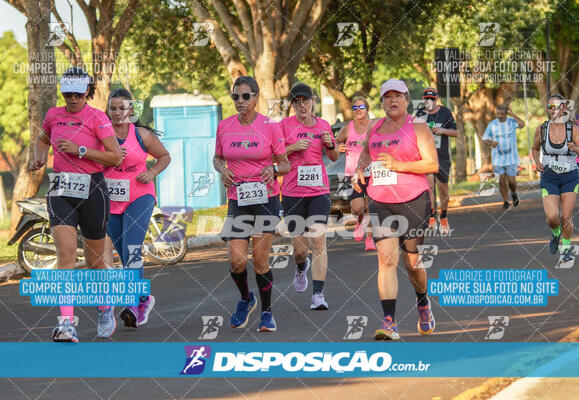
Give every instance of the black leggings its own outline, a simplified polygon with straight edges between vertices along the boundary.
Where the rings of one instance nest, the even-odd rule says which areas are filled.
[[[417,197],[409,202],[401,203],[383,203],[369,199],[369,212],[372,223],[373,235],[375,242],[392,237],[398,237],[401,249],[409,253],[418,253],[417,245],[423,245],[425,229],[428,227],[428,221],[431,210],[431,205],[428,191],[424,191]],[[390,226],[381,226],[388,217],[392,217]],[[400,225],[404,220],[408,223],[404,232],[400,231],[405,225]],[[396,231],[395,235],[391,231]]]
[[[75,227],[79,226],[83,237],[90,240],[97,240],[105,238],[106,234],[106,230],[110,212],[110,206],[109,193],[103,173],[96,173],[91,175],[89,194],[87,199],[63,196],[51,196],[47,195],[47,204],[51,227],[62,225],[66,225]]]

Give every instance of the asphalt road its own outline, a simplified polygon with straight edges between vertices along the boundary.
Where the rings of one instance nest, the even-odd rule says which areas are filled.
[[[226,252],[223,246],[191,252],[183,263],[175,266],[146,268],[146,277],[150,279],[157,302],[148,324],[136,330],[124,328],[121,322],[112,340],[118,342],[197,342],[203,333],[203,317],[218,316],[224,319],[216,337],[208,340],[230,342],[326,342],[347,341],[347,316],[364,316],[369,320],[359,340],[372,341],[373,331],[380,325],[381,311],[376,285],[377,261],[376,252],[365,252],[362,244],[337,236],[328,239],[329,272],[324,292],[330,307],[328,311],[309,311],[311,289],[302,294],[296,293],[292,284],[294,267],[292,262],[285,268],[274,268],[273,312],[278,322],[278,333],[256,333],[259,314],[253,313],[247,329],[235,330],[228,327],[228,320],[238,298],[238,293],[228,273]],[[467,207],[449,213],[449,219],[453,230],[452,237],[427,238],[425,244],[438,245],[438,253],[428,271],[429,277],[437,278],[441,269],[486,269],[505,268],[547,269],[550,279],[559,279],[559,295],[550,297],[547,306],[516,307],[441,307],[433,296],[433,310],[437,323],[436,333],[426,337],[419,335],[416,329],[417,315],[413,290],[407,279],[403,268],[399,268],[399,295],[397,305],[397,316],[402,342],[484,342],[489,329],[489,316],[508,316],[509,321],[500,340],[516,342],[556,342],[579,327],[579,264],[567,269],[555,268],[558,259],[546,250],[549,233],[538,199],[506,211],[496,207]],[[0,385],[1,399],[49,399],[72,398],[92,399],[255,398],[348,398],[415,399],[450,398],[486,379],[475,379],[275,379],[124,379],[2,379]],[[18,285],[9,283],[0,286],[0,341],[47,341],[56,322],[57,308],[31,307],[28,299],[18,295]],[[96,310],[89,308],[78,308],[79,323],[78,336],[82,342],[103,341],[96,337]],[[250,272],[250,288],[256,292],[255,280]],[[288,243],[286,239],[277,239],[278,244]],[[129,353],[126,363],[132,363]]]

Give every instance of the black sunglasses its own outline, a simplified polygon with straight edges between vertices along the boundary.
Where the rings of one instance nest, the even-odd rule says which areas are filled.
[[[85,93],[69,92],[63,93],[63,95],[66,98],[72,98],[73,96],[77,98],[83,98],[85,97]]]
[[[250,99],[252,95],[253,95],[257,94],[253,92],[249,93],[244,93],[240,95],[241,94],[233,93],[232,92],[231,97],[233,101],[238,101],[240,97],[240,96],[246,101]]]

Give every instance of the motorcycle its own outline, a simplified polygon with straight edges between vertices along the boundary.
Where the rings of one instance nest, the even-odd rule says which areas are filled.
[[[57,263],[56,248],[49,226],[49,217],[45,198],[32,198],[21,200],[16,202],[22,214],[14,234],[7,244],[12,245],[19,241],[18,248],[18,262],[22,268],[29,272],[34,269],[54,269]],[[155,206],[143,245],[143,255],[149,258],[152,262],[163,265],[169,265],[177,263],[183,259],[187,252],[187,239],[185,233],[185,226],[177,222],[175,218],[166,214],[160,209]],[[81,235],[79,233],[77,247],[77,266],[83,264],[84,253]]]

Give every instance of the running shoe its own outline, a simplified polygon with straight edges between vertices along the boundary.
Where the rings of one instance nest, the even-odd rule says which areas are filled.
[[[513,207],[517,207],[518,206],[520,202],[517,193],[514,193],[511,195],[513,203]]]
[[[147,323],[149,315],[153,308],[155,304],[155,299],[153,295],[149,295],[147,301],[144,302],[140,301],[138,308],[137,326],[143,325]]]
[[[103,338],[108,338],[114,334],[116,327],[116,320],[114,316],[114,307],[109,305],[108,309],[97,309],[98,313],[98,320],[97,333],[98,337]]]
[[[552,234],[551,238],[549,242],[549,250],[551,254],[556,254],[558,250],[561,235],[557,236],[553,234]]]
[[[139,308],[136,306],[128,306],[121,311],[120,317],[124,322],[124,326],[126,327],[137,328],[138,326],[137,322],[138,320],[139,312]]]
[[[368,251],[376,250],[376,248],[372,237],[366,237],[365,242],[365,250]]]
[[[299,271],[296,267],[294,278],[294,287],[297,292],[301,293],[305,292],[308,286],[307,272],[310,267],[311,263],[308,257],[307,257],[305,261],[306,265],[305,269],[303,271]]]
[[[311,311],[312,310],[328,310],[328,304],[325,299],[323,293],[314,293],[312,297]]]
[[[388,315],[384,317],[383,322],[382,329],[375,330],[375,337],[374,335],[375,340],[396,340],[400,339],[396,322]]]
[[[52,334],[52,340],[55,342],[69,342],[78,343],[78,339],[75,326],[68,318],[62,318],[57,327],[54,328]]]
[[[564,250],[563,250],[561,254],[561,262],[570,262],[574,260],[574,253],[572,248],[568,248]]]
[[[354,239],[359,242],[360,242],[364,239],[365,233],[366,221],[366,220],[365,216],[361,222],[358,221],[354,230],[353,235]]]
[[[259,326],[258,331],[261,332],[274,332],[278,329],[277,328],[276,322],[271,312],[269,311],[264,311],[261,313],[261,317]]]
[[[503,205],[503,209],[508,209],[510,206],[508,201],[504,201]]]
[[[253,292],[249,292],[250,298],[248,301],[240,300],[239,299],[235,313],[231,316],[230,321],[230,326],[234,328],[244,328],[248,322],[249,316],[255,309],[257,305],[257,302]]]
[[[418,330],[421,335],[429,335],[434,331],[435,327],[435,320],[431,308],[430,302],[427,297],[427,305],[423,306],[417,305],[419,316],[418,322],[417,324]]]
[[[448,234],[450,231],[449,222],[448,224],[448,220],[445,216],[445,218],[441,218],[439,222],[440,222],[440,234],[444,236]]]
[[[429,219],[429,222],[428,229],[435,230],[437,229],[437,222],[436,217],[431,216]]]

